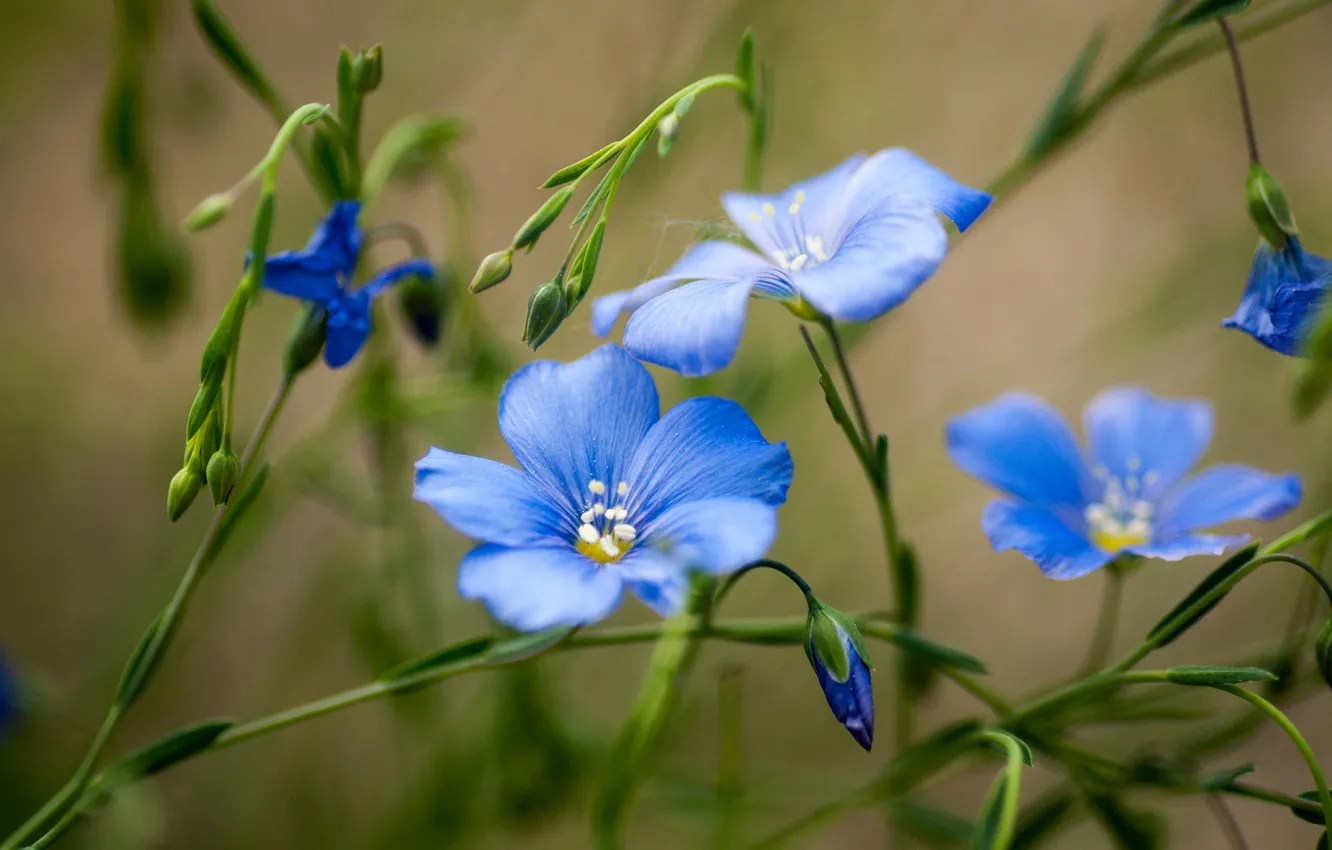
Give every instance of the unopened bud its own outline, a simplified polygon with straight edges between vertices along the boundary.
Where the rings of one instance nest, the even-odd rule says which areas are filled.
[[[222,221],[229,211],[232,204],[232,198],[227,193],[217,193],[204,198],[187,217],[184,223],[185,229],[191,232],[199,232],[212,227]]]
[[[870,669],[863,641],[855,621],[844,613],[823,605],[811,597],[806,629],[805,652],[815,672],[828,704],[835,717],[865,750],[871,750],[874,728],[874,709]]]
[[[1332,618],[1323,627],[1319,633],[1316,643],[1316,659],[1318,663],[1319,671],[1327,685],[1332,689]]]
[[[352,73],[356,91],[363,95],[372,92],[378,88],[382,80],[382,46],[377,44],[367,51],[362,51],[353,62]]]
[[[290,378],[304,371],[318,358],[325,344],[327,314],[324,308],[310,303],[304,307],[293,323],[288,335],[284,349],[283,360],[285,374]]]
[[[513,249],[531,248],[544,232],[558,217],[571,198],[573,191],[572,186],[565,186],[556,191],[546,201],[524,224],[515,235],[512,244]]]
[[[595,274],[605,230],[605,218],[598,221],[591,234],[578,253],[572,266],[570,277],[565,283],[566,305],[567,313],[571,313],[586,295],[590,288]]]
[[[411,277],[397,287],[398,304],[418,341],[427,348],[432,348],[439,342],[444,315],[446,283],[442,276],[447,275],[451,278],[452,274],[441,267],[435,278]]]
[[[680,123],[679,117],[673,112],[660,120],[657,125],[658,141],[658,156],[666,156],[671,149],[678,135]]]
[[[562,322],[565,316],[567,303],[563,287],[554,281],[550,281],[535,289],[529,301],[523,340],[535,351],[552,335]]]
[[[477,294],[506,280],[510,275],[512,268],[513,249],[507,249],[503,251],[493,253],[484,258],[468,288],[469,292]]]
[[[206,466],[206,479],[214,505],[221,505],[227,501],[239,477],[240,468],[238,456],[228,447],[223,447],[212,454]]]
[[[1276,179],[1260,164],[1254,164],[1250,170],[1246,185],[1246,198],[1249,214],[1261,234],[1273,247],[1280,249],[1285,246],[1288,236],[1297,235],[1298,231],[1286,194]]]
[[[180,518],[189,507],[197,495],[203,483],[194,471],[187,466],[178,471],[169,483],[167,503],[168,514],[170,521],[174,522]]]

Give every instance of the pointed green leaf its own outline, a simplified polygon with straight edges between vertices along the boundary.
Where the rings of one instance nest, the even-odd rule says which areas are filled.
[[[1153,813],[1130,810],[1116,797],[1108,794],[1097,794],[1088,797],[1088,804],[1097,819],[1114,840],[1118,850],[1159,850],[1164,847],[1163,839],[1164,825],[1159,817]]]
[[[987,669],[982,661],[960,650],[929,640],[908,629],[896,627],[888,637],[899,649],[933,665],[976,673],[986,673]]]
[[[143,687],[154,668],[156,663],[148,663],[147,654],[149,648],[155,639],[161,624],[161,615],[159,614],[141,637],[130,657],[122,673],[114,698],[114,703],[123,708],[132,704],[142,692]]]
[[[1297,818],[1313,824],[1323,825],[1325,821],[1324,813],[1321,808],[1320,795],[1316,789],[1299,794],[1299,799],[1307,802],[1313,805],[1306,807],[1291,807],[1291,811]]]
[[[226,717],[203,722],[177,731],[130,754],[117,765],[116,771],[120,776],[131,779],[147,776],[164,770],[209,748],[219,736],[235,725],[235,721]]]
[[[973,850],[1006,850],[1012,840],[1000,843],[1000,829],[1005,802],[1011,791],[1009,787],[1009,774],[1005,771],[998,775],[987,794],[977,820],[970,846]]]
[[[219,11],[211,0],[191,0],[195,21],[202,35],[222,62],[254,96],[265,103],[276,105],[276,94],[258,64],[251,55],[232,26]]]
[[[1060,87],[1048,103],[1027,144],[1026,154],[1029,159],[1036,160],[1046,155],[1066,138],[1079,116],[1078,104],[1092,68],[1104,42],[1106,28],[1102,26],[1097,28],[1082,49],[1060,83]]]
[[[461,662],[477,658],[489,650],[496,640],[495,636],[487,635],[472,638],[407,662],[393,668],[380,676],[377,680],[388,685],[455,665]]]
[[[577,227],[591,214],[605,196],[609,188],[610,181],[615,169],[611,169],[606,172],[592,191],[587,197],[572,221],[570,227]]]
[[[1284,552],[1308,540],[1326,533],[1332,529],[1332,510],[1329,510],[1304,523],[1272,542],[1264,551],[1269,552]]]
[[[1176,684],[1192,686],[1234,685],[1259,681],[1276,681],[1277,677],[1269,671],[1253,667],[1231,667],[1192,665],[1172,667],[1166,671],[1169,681]]]
[[[740,89],[738,93],[742,106],[748,111],[753,111],[756,101],[755,78],[755,58],[754,39],[752,30],[747,28],[742,35],[737,55],[736,74],[745,84],[744,88]]]
[[[976,827],[971,821],[940,808],[933,806],[913,797],[906,797],[890,802],[888,809],[888,816],[894,826],[903,834],[931,847],[966,847]]]
[[[1182,29],[1209,22],[1219,17],[1227,17],[1243,11],[1249,4],[1249,0],[1199,0],[1178,19],[1177,26]]]
[[[602,157],[620,145],[619,141],[608,144],[599,150],[577,162],[560,169],[549,177],[540,188],[544,189],[557,187],[580,177],[595,163]]]
[[[1068,793],[1055,793],[1034,803],[1019,813],[1018,820],[1010,850],[1030,850],[1054,835],[1064,824],[1072,813],[1074,808],[1074,797]]]
[[[1247,565],[1258,553],[1261,543],[1256,541],[1237,552],[1219,566],[1149,631],[1147,638],[1157,648],[1164,647],[1175,640],[1205,616],[1225,597],[1223,593],[1205,608],[1186,620],[1174,623],[1178,617],[1217,587],[1222,585]]]
[[[511,663],[528,659],[540,654],[565,640],[575,631],[577,627],[559,626],[537,632],[520,635],[497,642],[487,652],[486,662],[496,664]]]
[[[1199,787],[1206,791],[1214,792],[1228,787],[1238,778],[1256,770],[1256,765],[1252,763],[1247,763],[1238,767],[1206,776],[1200,779]]]

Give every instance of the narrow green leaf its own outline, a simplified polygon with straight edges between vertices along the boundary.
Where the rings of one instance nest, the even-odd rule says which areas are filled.
[[[979,720],[969,719],[946,726],[927,737],[914,742],[893,757],[886,767],[883,777],[880,781],[885,796],[893,796],[913,787],[916,783],[974,747],[976,734],[984,728]]]
[[[742,35],[737,55],[736,74],[745,84],[744,88],[738,91],[738,95],[742,105],[747,111],[753,111],[756,103],[755,93],[755,56],[754,39],[752,30],[747,28]]]
[[[1026,154],[1029,159],[1039,159],[1047,154],[1067,137],[1079,114],[1078,104],[1090,73],[1102,47],[1105,37],[1105,29],[1103,25],[1095,30],[1063,78],[1058,89],[1047,105],[1027,144]]]
[[[114,697],[114,703],[124,708],[132,704],[138,697],[152,670],[155,665],[145,663],[148,649],[154,640],[161,625],[160,613],[152,622],[134,649],[121,675]]]
[[[1199,782],[1199,787],[1206,791],[1215,792],[1227,787],[1240,777],[1257,770],[1255,763],[1246,763],[1235,768],[1202,777]]]
[[[1217,587],[1223,584],[1237,573],[1255,557],[1261,545],[1256,541],[1237,552],[1219,566],[1149,631],[1147,639],[1159,648],[1171,643],[1205,616],[1224,598],[1224,594],[1193,616],[1181,622],[1174,622],[1178,617]]]
[[[130,754],[117,765],[116,771],[120,776],[130,779],[145,777],[164,770],[209,748],[219,736],[235,725],[235,721],[227,717],[203,722],[177,731]]]
[[[1269,671],[1253,667],[1226,667],[1216,666],[1186,665],[1170,668],[1167,672],[1168,681],[1176,684],[1194,686],[1234,685],[1259,681],[1276,681],[1277,677]]]
[[[1329,838],[1329,833],[1325,830],[1321,836],[1316,846],[1315,850],[1330,850],[1332,847],[1332,839]]]
[[[895,827],[903,834],[932,847],[966,847],[976,827],[972,821],[912,797],[905,797],[891,802],[888,807],[888,816]]]
[[[1055,793],[1038,801],[1020,812],[1010,850],[1031,850],[1053,836],[1065,823],[1074,811],[1074,796],[1068,793]]]
[[[1286,551],[1312,538],[1322,535],[1332,529],[1332,509],[1302,524],[1274,541],[1266,548],[1265,552],[1281,552]]]
[[[541,185],[542,189],[552,188],[562,185],[582,176],[596,161],[619,145],[618,141],[609,144],[579,161],[563,168],[554,173]]]
[[[332,134],[325,126],[319,125],[314,128],[311,144],[311,157],[313,166],[322,174],[328,185],[334,189],[339,199],[347,198],[347,180],[343,149],[333,138]]]
[[[627,160],[621,173],[626,175],[632,166],[645,147],[652,135],[651,133],[645,133],[634,148],[629,151]]]
[[[1097,819],[1114,840],[1119,850],[1158,850],[1164,846],[1163,839],[1164,825],[1159,817],[1152,813],[1129,810],[1117,797],[1107,794],[1095,794],[1087,798],[1089,806]]]
[[[580,225],[594,210],[604,198],[609,188],[610,179],[615,169],[611,169],[606,172],[592,191],[588,196],[571,222],[571,228]]]
[[[1316,789],[1299,794],[1299,799],[1312,803],[1316,808],[1291,807],[1291,812],[1298,818],[1307,822],[1320,825],[1325,824],[1325,816],[1322,810],[1319,792]]]
[[[1182,29],[1209,22],[1219,17],[1231,16],[1244,10],[1249,4],[1249,0],[1200,0],[1181,15],[1177,22],[1177,27]]]
[[[276,98],[273,89],[258,64],[251,55],[232,26],[219,11],[211,0],[192,0],[195,22],[204,38],[222,62],[252,94],[265,103],[277,107]]]
[[[933,665],[976,673],[986,673],[987,669],[982,661],[960,650],[929,640],[908,629],[896,627],[889,638],[899,649]]]
[[[384,683],[394,683],[478,657],[487,652],[497,641],[491,634],[472,638],[406,662],[391,669],[378,677],[378,681]]]
[[[1007,850],[998,843],[1000,825],[1005,801],[1009,792],[1008,772],[1004,771],[998,775],[987,794],[976,823],[970,846],[974,850]]]
[[[494,643],[487,653],[487,662],[497,664],[510,663],[531,658],[542,653],[563,641],[575,631],[577,627],[559,626],[553,628],[528,634],[523,634]]]

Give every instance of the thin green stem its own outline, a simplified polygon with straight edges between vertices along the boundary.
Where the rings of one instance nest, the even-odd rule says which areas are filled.
[[[860,431],[862,441],[868,450],[873,444],[874,438],[862,400],[852,373],[847,355],[834,321],[829,318],[820,320],[832,345],[836,362],[850,398]]]
[[[1113,565],[1102,571],[1105,575],[1105,584],[1102,591],[1101,604],[1091,643],[1076,678],[1081,679],[1092,674],[1104,666],[1112,648],[1118,622],[1124,584],[1124,572]]]
[[[1285,808],[1291,808],[1301,810],[1307,813],[1321,815],[1323,812],[1321,804],[1273,790],[1237,782],[1233,782],[1216,790],[1222,793],[1273,804]]]
[[[1021,781],[1021,773],[1024,762],[1021,746],[1010,734],[987,731],[981,734],[978,738],[999,744],[1006,749],[1005,778],[1002,790],[1003,798],[999,822],[993,838],[993,846],[997,848],[1008,848],[1015,830]]]
[[[1241,115],[1250,165],[1257,165],[1260,161],[1255,125],[1241,57],[1235,35],[1226,17],[1217,17],[1217,21],[1230,56]]]
[[[958,687],[972,696],[992,710],[996,714],[1001,716],[1009,714],[1014,710],[1013,705],[1003,697],[983,685],[967,674],[952,668],[944,668],[939,673],[945,677],[953,681]],[[862,634],[872,635],[875,633],[869,628],[862,628]]]
[[[1203,799],[1207,807],[1211,811],[1234,850],[1248,850],[1248,844],[1237,821],[1222,797],[1217,793],[1203,795]]]
[[[780,573],[791,581],[803,594],[807,602],[811,603],[814,598],[814,592],[808,583],[795,571],[783,563],[769,559],[761,559],[744,566],[727,576],[718,589],[714,601],[714,608],[720,605],[738,583],[741,578],[756,569],[763,568],[770,569]]]

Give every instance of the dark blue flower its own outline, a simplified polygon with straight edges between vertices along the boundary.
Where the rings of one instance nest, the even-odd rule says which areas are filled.
[[[1245,541],[1248,536],[1216,536],[1196,531],[1237,519],[1273,520],[1298,506],[1302,485],[1297,475],[1273,475],[1242,465],[1218,465],[1186,478],[1211,441],[1213,422],[1211,404],[1201,400],[1159,399],[1139,388],[1110,388],[1091,400],[1084,413],[1091,467],[1064,421],[1048,403],[1027,394],[1011,393],[950,421],[946,429],[949,455],[962,470],[1013,497],[990,503],[981,522],[995,550],[1015,549],[1033,560],[1049,578],[1072,579],[1095,570],[1122,554],[1170,560],[1201,554],[1219,554]]]
[[[12,723],[17,720],[20,710],[19,697],[17,684],[3,657],[0,655],[0,737],[4,734]]]
[[[1332,279],[1332,262],[1303,250],[1297,237],[1289,236],[1283,249],[1275,249],[1265,238],[1259,241],[1245,291],[1234,315],[1223,321],[1223,327],[1242,330],[1270,349],[1288,356],[1299,356],[1313,318]]]
[[[855,622],[840,612],[821,607],[811,612],[807,627],[806,651],[833,715],[866,751],[871,751],[874,731],[874,708],[871,672]]]
[[[647,370],[617,345],[607,345],[568,365],[542,360],[523,367],[508,379],[499,401],[499,428],[522,468],[433,448],[417,465],[415,498],[431,505],[457,530],[482,542],[459,565],[459,591],[465,598],[482,600],[498,620],[523,631],[596,622],[615,610],[626,587],[659,613],[673,613],[684,599],[690,568],[723,574],[763,556],[777,533],[777,506],[784,503],[793,465],[785,444],[768,444],[742,407],[720,398],[691,398],[660,417],[657,390]]]
[[[320,305],[327,313],[327,336],[323,357],[330,368],[338,368],[350,362],[363,346],[371,331],[371,301],[392,285],[410,276],[433,278],[433,266],[428,260],[414,259],[383,269],[362,286],[352,289],[351,284],[360,256],[362,235],[357,223],[360,207],[358,201],[342,201],[335,204],[317,226],[304,249],[279,253],[266,258],[263,283],[265,288]]]
[[[750,296],[783,301],[800,315],[818,314],[844,321],[868,321],[899,305],[937,270],[948,249],[948,236],[936,213],[942,213],[964,230],[987,208],[992,196],[960,184],[908,150],[891,148],[870,156],[855,155],[832,170],[772,195],[728,193],[721,200],[729,217],[761,254],[728,242],[713,241],[696,244],[664,275],[632,289],[596,299],[591,325],[596,335],[607,336],[621,312],[633,313],[624,331],[624,345],[637,357],[687,375],[703,375],[728,366],[737,350]]]

